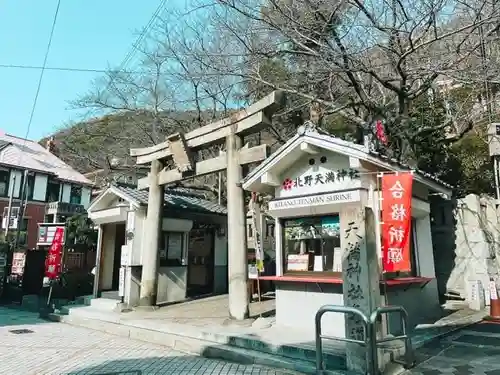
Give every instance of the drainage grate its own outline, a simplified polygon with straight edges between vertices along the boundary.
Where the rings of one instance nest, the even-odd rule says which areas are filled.
[[[21,334],[34,333],[34,331],[27,329],[18,329],[14,330],[10,330],[9,332],[15,334]]]

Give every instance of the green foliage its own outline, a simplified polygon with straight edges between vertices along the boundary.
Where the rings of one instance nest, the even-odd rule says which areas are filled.
[[[16,230],[10,230],[6,236],[4,230],[0,234],[0,252],[8,252],[14,250],[16,238]],[[18,241],[18,248],[21,248],[25,247],[27,239],[27,235],[26,231],[20,231]]]
[[[94,228],[92,220],[85,214],[78,214],[68,218],[66,222],[66,240],[65,244],[66,248],[81,252],[95,249],[97,246],[97,232]]]
[[[459,165],[461,177],[456,186],[457,195],[464,196],[470,193],[494,195],[494,168],[489,155],[488,145],[486,139],[485,132],[480,132],[472,131],[451,147],[450,153]]]

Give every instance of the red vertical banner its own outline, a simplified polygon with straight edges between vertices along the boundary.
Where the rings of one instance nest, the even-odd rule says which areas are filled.
[[[53,238],[51,246],[48,252],[45,264],[45,276],[50,279],[54,279],[58,277],[61,271],[61,267],[63,246],[64,228],[62,227],[57,227]]]
[[[411,249],[410,245],[411,235],[411,213],[412,191],[413,176],[411,172],[394,174],[383,174],[382,179],[382,235],[383,269],[384,272],[404,272],[411,271]]]

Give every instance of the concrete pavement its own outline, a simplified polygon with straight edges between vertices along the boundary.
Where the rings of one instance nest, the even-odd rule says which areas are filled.
[[[440,340],[428,344],[421,348],[417,352],[417,366],[404,374],[406,375],[434,375],[449,374],[472,375],[500,375],[500,324],[483,322],[468,327]]]
[[[37,314],[0,307],[0,375],[84,375],[89,374],[104,375],[189,374],[207,374],[216,375],[229,374],[275,375],[294,374],[290,371],[282,371],[255,365],[241,365],[218,360],[207,359],[172,350],[163,346],[134,340],[84,328],[63,324],[51,323],[37,318]]]

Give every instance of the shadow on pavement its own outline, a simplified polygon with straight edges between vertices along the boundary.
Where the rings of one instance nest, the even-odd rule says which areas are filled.
[[[7,306],[0,306],[0,327],[13,326],[40,324],[42,323],[47,324],[47,321],[39,318],[39,314],[37,313],[24,310],[19,307]]]
[[[454,332],[454,334],[430,342],[417,350],[416,354],[417,366],[404,374],[425,375],[435,375],[455,373],[456,374],[479,374],[496,375],[500,374],[500,325],[484,321],[468,326],[462,330]]]
[[[63,372],[64,375],[144,375],[197,374],[201,375],[205,374],[216,375],[248,374],[257,375],[278,375],[293,374],[293,372],[282,370],[266,368],[255,365],[244,365],[192,356],[172,356],[170,357],[156,357],[136,358],[112,360],[91,366],[84,367],[80,367],[76,365],[74,369],[68,372]]]

